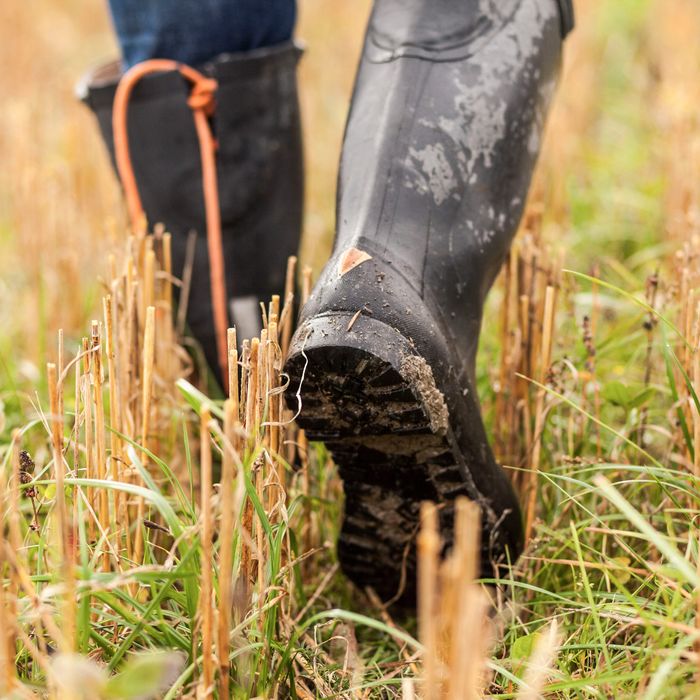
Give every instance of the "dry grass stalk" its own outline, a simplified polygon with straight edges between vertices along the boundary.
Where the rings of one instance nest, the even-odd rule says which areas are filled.
[[[277,294],[273,294],[269,305],[268,316],[268,328],[273,323],[278,323],[279,319],[280,311],[280,296]]]
[[[212,460],[210,430],[211,415],[206,408],[201,411],[200,436],[200,458],[201,480],[200,484],[201,524],[200,540],[202,549],[201,564],[201,586],[199,599],[201,624],[202,628],[201,637],[202,673],[197,695],[201,698],[211,697],[213,693],[214,675],[214,629],[213,584],[212,578],[214,569],[213,550],[213,535],[214,521],[212,509]]]
[[[284,468],[280,468],[279,458],[282,446],[281,435],[281,421],[283,417],[283,393],[281,385],[281,376],[283,357],[279,343],[277,323],[272,322],[269,329],[267,370],[268,374],[267,390],[268,418],[267,425],[269,436],[269,452],[273,469],[273,476],[275,480],[275,485],[279,492],[278,495],[286,493],[286,473]]]
[[[170,352],[175,346],[175,334],[173,324],[173,296],[172,273],[172,239],[171,234],[164,232],[161,241],[161,253],[162,271],[159,276],[160,280],[159,304],[157,311],[158,326],[157,337],[161,345],[161,356],[164,356],[165,364],[165,376],[172,376],[172,356]]]
[[[247,375],[247,390],[245,422],[244,427],[249,437],[249,441],[253,439],[255,432],[257,423],[259,382],[258,372],[261,338],[252,338],[250,345],[250,350],[249,365]]]
[[[265,408],[265,399],[268,389],[268,380],[266,355],[268,330],[262,329],[259,341],[256,345],[258,358],[255,366],[258,385],[255,394],[254,416],[249,433],[249,438],[252,449],[255,453],[257,446],[266,443],[266,433],[261,434],[260,428]],[[257,565],[254,577],[262,589],[264,583],[264,566],[266,558],[264,533],[261,523],[255,518],[254,525],[256,548],[256,561]],[[260,455],[253,464],[254,472],[252,476],[256,492],[269,512],[270,505],[267,501],[264,489],[265,477],[264,472],[265,460],[264,455]],[[262,595],[259,600],[262,606]]]
[[[22,480],[21,475],[21,461],[20,454],[21,432],[18,430],[14,430],[12,438],[12,470],[8,485],[9,493],[9,507],[7,515],[7,520],[9,535],[9,544],[18,557],[21,557],[21,553],[22,541],[20,527],[20,485]]]
[[[155,282],[156,260],[155,252],[150,246],[144,257],[144,268],[143,277],[144,281],[143,292],[143,306],[146,310],[151,307],[155,307]],[[152,241],[152,239],[148,238],[144,240]]]
[[[695,591],[695,617],[694,622],[698,637],[694,640],[693,647],[696,657],[696,667],[694,677],[695,675],[696,683],[700,683],[700,586]],[[696,560],[696,571],[700,577],[700,532],[696,530],[695,538],[699,553]]]
[[[238,350],[236,328],[229,328],[227,332],[228,362],[228,397],[233,403],[236,415],[238,415],[239,409],[239,388],[238,365]]]
[[[104,404],[103,398],[102,345],[100,328],[97,322],[93,320],[92,327],[91,347],[92,359],[92,375],[90,379],[93,391],[92,398],[94,405],[95,427],[95,438],[97,473],[97,479],[106,480],[108,474],[107,469]],[[99,489],[98,524],[101,532],[108,533],[110,524],[110,513],[107,489]],[[105,549],[102,556],[103,571],[109,571],[110,567],[108,550],[105,542]]]
[[[423,697],[427,700],[438,700],[441,696],[441,664],[438,650],[439,638],[439,630],[437,622],[437,610],[439,559],[441,546],[437,509],[433,503],[423,503],[421,510],[421,528],[417,541],[418,569],[418,612],[419,638],[425,649],[423,660]]]
[[[306,265],[303,269],[302,274],[302,286],[301,297],[302,305],[306,303],[311,295],[312,283],[312,270],[310,266]]]
[[[240,400],[239,412],[240,420],[245,428],[247,420],[247,407],[248,385],[248,379],[250,371],[250,340],[244,339],[241,345],[242,347],[240,359],[241,372],[240,385]]]
[[[230,665],[228,660],[230,643],[229,638],[232,621],[233,583],[233,541],[235,522],[235,487],[236,469],[234,452],[237,441],[236,434],[239,424],[237,403],[230,399],[224,403],[224,441],[220,497],[219,575],[219,604],[217,650],[219,665],[219,697],[224,698],[229,697],[229,681]]]
[[[479,509],[476,505],[461,498],[456,504],[455,535],[454,551],[446,562],[444,576],[450,596],[444,595],[443,601],[453,598],[454,606],[443,608],[442,617],[447,621],[450,651],[447,698],[456,700],[479,697],[483,683],[484,661],[488,645],[479,632],[484,632],[487,612],[487,600],[481,588],[473,584],[478,574],[477,567],[479,557],[481,534]]]
[[[696,392],[700,386],[700,304],[698,304],[695,315],[696,319],[693,338],[692,369],[690,373]],[[696,478],[700,478],[700,413],[694,401],[690,400],[693,422],[693,443],[694,447],[693,460],[693,472]]]
[[[542,356],[545,351],[544,342],[546,287],[560,288],[561,282],[562,253],[555,254],[541,244],[542,208],[535,203],[528,209],[523,222],[523,234],[514,243],[502,272],[501,341],[502,353],[496,383],[495,418],[495,448],[498,459],[503,463],[523,468],[531,464],[532,451],[537,440],[536,417],[536,392],[527,377],[541,377]],[[524,470],[512,474],[513,482],[527,509],[530,478]]]
[[[143,363],[141,405],[141,444],[147,449],[149,442],[149,436],[153,382],[154,357],[155,349],[155,307],[147,306],[143,346]],[[137,525],[134,552],[135,561],[140,562],[143,557],[143,520],[145,516],[145,504],[143,498],[138,498],[136,520]]]
[[[518,700],[538,700],[545,695],[545,686],[552,672],[560,644],[557,622],[555,618],[547,627],[546,631],[540,634],[527,663],[527,668],[523,678],[523,686],[517,696]]]
[[[419,637],[424,646],[421,697],[426,698],[458,700],[481,698],[485,680],[485,662],[491,640],[488,612],[489,602],[482,588],[475,582],[479,563],[480,541],[480,516],[478,506],[461,497],[455,504],[455,532],[453,549],[443,562],[439,563],[441,544],[438,528],[438,514],[434,504],[424,504],[421,513],[421,529],[418,539],[418,593]]]
[[[592,299],[590,315],[583,318],[583,342],[586,353],[584,380],[593,393],[593,403],[592,412],[596,420],[595,426],[591,426],[586,422],[580,421],[580,439],[584,440],[588,431],[594,429],[596,434],[596,457],[602,461],[601,405],[601,388],[596,373],[597,362],[596,333],[601,312],[600,293],[598,281],[591,283],[591,293]],[[595,264],[590,275],[597,281],[600,274],[599,265]],[[587,390],[583,390],[581,399],[583,408],[585,409]]]
[[[146,530],[159,532],[159,514],[147,522],[144,500],[102,487],[74,485],[74,511],[67,512],[66,474],[127,484],[143,484],[132,455],[158,479],[160,471],[138,447],[144,447],[162,458],[163,432],[169,429],[174,379],[185,374],[187,366],[173,346],[175,335],[169,323],[171,296],[169,237],[164,233],[158,238],[130,237],[123,263],[111,256],[109,278],[99,321],[94,321],[78,355],[69,363],[60,338],[57,364],[49,364],[50,412],[48,423],[52,437],[55,498],[41,509],[38,528],[46,516],[57,523],[60,591],[60,610],[54,611],[40,600],[42,585],[34,582],[36,562],[25,556],[24,535],[12,522],[20,523],[18,469],[0,495],[11,504],[4,521],[10,526],[0,543],[0,566],[9,582],[0,593],[0,622],[9,616],[27,653],[48,676],[52,673],[47,650],[56,647],[66,651],[76,648],[76,589],[74,574],[84,550],[101,571],[124,574],[108,585],[123,585],[133,597],[143,601],[148,591],[140,589],[129,573],[151,563],[161,542],[145,542]],[[266,311],[266,328],[261,337],[244,341],[239,359],[235,330],[229,332],[230,398],[225,404],[223,429],[203,410],[200,425],[201,484],[199,488],[201,579],[198,639],[202,663],[193,680],[202,695],[211,695],[216,688],[223,698],[231,691],[230,631],[246,614],[263,613],[254,624],[262,630],[266,605],[272,595],[290,600],[292,589],[289,536],[285,534],[281,554],[283,584],[271,588],[268,578],[269,541],[245,491],[242,466],[249,463],[255,491],[272,525],[286,526],[286,475],[279,456],[286,448],[288,412],[283,405],[283,344],[289,340],[293,319],[295,261],[290,261],[285,299],[273,297]],[[114,625],[114,644],[125,637],[107,604],[91,591],[80,591],[83,603],[90,596],[89,618],[101,629]],[[213,497],[210,431],[223,448],[222,485],[218,501]],[[66,394],[68,403],[75,402],[69,442],[63,433],[64,379],[73,380],[72,363],[75,367],[75,399]],[[6,665],[16,634],[0,632],[0,677],[4,683],[15,672]],[[33,614],[18,621],[13,607],[22,597]],[[247,581],[257,583],[259,605],[253,612]],[[219,516],[221,537],[214,546],[214,519]],[[221,573],[216,597],[213,575],[216,568]]]
[[[257,348],[256,376],[258,384],[256,392],[256,402],[254,408],[251,437],[255,444],[261,438],[260,430],[266,407],[266,401],[269,385],[267,354],[268,346],[268,329],[266,326],[261,332]]]
[[[62,624],[64,645],[62,649],[65,653],[75,649],[75,621],[76,617],[74,555],[71,545],[72,529],[67,510],[65,488],[65,465],[63,455],[63,416],[59,411],[59,394],[63,386],[58,384],[57,369],[55,363],[47,363],[47,370],[50,410],[50,422],[52,438],[53,475],[55,482],[55,508],[58,560],[58,567],[61,572],[65,589],[62,607]]]
[[[6,591],[4,585],[0,587],[0,696],[3,697],[10,694],[15,685],[15,671],[14,667],[15,649],[15,642],[12,633],[12,618],[10,614]],[[4,556],[0,551],[0,574],[4,580],[6,576],[6,568]],[[5,545],[1,534],[0,537],[0,545],[4,550]]]
[[[10,569],[5,549],[11,544],[6,540],[4,522],[0,527],[0,698],[10,694],[15,685],[16,679],[14,664],[16,649],[12,622],[16,614],[16,606],[12,605],[12,583],[6,589],[4,581],[10,581]],[[10,509],[10,483],[5,481],[4,475],[0,474],[0,512],[4,513]],[[18,459],[17,444],[12,444],[13,453],[12,460]]]
[[[291,339],[293,328],[293,310],[294,304],[297,261],[297,256],[290,256],[287,266],[285,282],[284,299],[282,314],[280,318],[280,326],[282,337],[281,345],[282,355],[286,357]]]
[[[244,354],[249,356],[245,374],[245,386],[247,390],[245,409],[244,429],[247,436],[247,449],[252,452],[256,420],[256,415],[258,384],[258,362],[260,339],[253,337],[249,349],[244,346]],[[242,523],[243,531],[249,538],[249,542],[244,542],[242,550],[242,573],[246,584],[252,581],[255,577],[252,562],[251,544],[255,536],[253,525],[253,504],[248,500],[245,504]],[[251,479],[255,479],[255,475],[251,474]]]
[[[111,430],[110,435],[109,478],[113,481],[118,481],[119,463],[122,457],[122,447],[119,435],[122,431],[121,422],[120,390],[116,366],[114,316],[114,305],[112,295],[108,294],[103,298],[103,306],[105,349],[107,364],[109,388],[109,414]],[[116,529],[116,522],[120,520],[121,502],[120,492],[116,491],[114,495],[113,520],[112,526]]]
[[[542,335],[539,374],[538,380],[541,386],[538,388],[536,401],[534,441],[531,460],[531,470],[528,474],[530,479],[526,491],[527,497],[526,524],[525,528],[526,538],[530,538],[534,522],[537,500],[537,476],[540,468],[545,412],[546,383],[551,361],[555,308],[555,288],[549,285],[546,290],[543,317],[543,331]]]
[[[93,405],[91,387],[91,361],[92,355],[90,351],[89,340],[83,337],[82,342],[83,373],[80,380],[81,384],[80,393],[83,410],[83,417],[85,438],[85,476],[89,479],[97,478],[95,471],[93,416]],[[89,508],[94,512],[96,507],[93,487],[89,487],[85,490]],[[91,540],[95,540],[95,519],[89,518],[89,535]],[[77,448],[75,456],[80,456]],[[76,470],[80,463],[76,462],[75,466]],[[78,408],[76,405],[76,413]]]
[[[64,333],[63,329],[59,329],[57,335],[57,359],[56,363],[57,367],[57,375],[60,379],[62,377],[65,365],[65,348]],[[59,399],[59,412],[62,416],[64,412],[63,392],[59,392],[58,401]]]

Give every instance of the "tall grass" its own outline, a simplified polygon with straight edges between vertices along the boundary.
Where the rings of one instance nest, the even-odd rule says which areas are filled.
[[[0,141],[5,167],[0,175],[0,248],[3,253],[0,361],[0,694],[22,697],[480,697],[692,697],[699,677],[698,575],[700,318],[698,312],[700,129],[697,115],[700,12],[694,0],[580,0],[578,29],[567,46],[565,75],[525,222],[488,308],[479,365],[479,392],[497,452],[519,489],[530,526],[527,552],[500,581],[472,584],[475,530],[469,505],[460,506],[454,552],[443,562],[431,507],[425,506],[421,539],[418,619],[385,609],[372,591],[357,591],[340,575],[333,551],[342,505],[340,483],[322,445],[308,445],[281,402],[281,362],[292,325],[288,294],[265,305],[265,333],[245,343],[230,335],[232,394],[214,401],[197,389],[191,362],[170,322],[172,299],[167,236],[161,231],[117,245],[114,259],[106,253],[123,228],[104,224],[118,210],[115,191],[105,172],[77,158],[85,124],[64,93],[44,77],[54,69],[68,85],[66,66],[83,61],[102,33],[76,49],[76,25],[87,36],[105,20],[47,2],[37,21],[28,6],[2,5],[2,27],[17,27],[24,44],[5,33],[0,48],[12,82],[10,108],[0,111]],[[314,147],[307,248],[315,248],[331,227],[331,179],[353,59],[360,38],[338,30],[343,55],[325,72],[333,46],[322,41],[329,23],[362,25],[360,10],[324,8],[309,0],[302,8],[303,32],[316,40],[304,62],[304,98]],[[308,292],[312,273],[304,271],[301,286]]]
[[[2,674],[5,692],[39,683],[54,697],[111,697],[130,669],[108,681],[108,673],[121,668],[126,656],[134,650],[168,649],[171,653],[148,657],[153,668],[147,679],[132,678],[133,698],[148,693],[178,697],[190,687],[205,698],[218,687],[221,696],[276,695],[295,681],[292,650],[281,640],[294,638],[297,628],[292,616],[311,608],[302,584],[302,551],[289,526],[306,508],[295,481],[311,482],[309,473],[297,474],[288,466],[296,448],[290,413],[282,407],[281,338],[288,343],[293,296],[290,291],[281,310],[278,297],[271,300],[261,337],[243,342],[242,358],[238,362],[235,332],[230,332],[231,394],[224,403],[213,403],[185,380],[187,354],[173,341],[169,234],[130,239],[123,261],[112,261],[103,319],[92,323],[91,337],[84,338],[75,357],[68,359],[62,345],[47,368],[49,412],[15,433],[3,462],[2,511],[9,535],[1,544],[3,587]],[[50,436],[51,452],[44,464],[22,449],[42,429]],[[92,658],[95,688],[82,687],[87,657]],[[214,469],[221,472],[214,489]]]

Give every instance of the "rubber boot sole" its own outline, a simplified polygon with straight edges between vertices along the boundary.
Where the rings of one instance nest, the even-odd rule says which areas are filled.
[[[415,601],[416,560],[415,545],[421,501],[430,500],[439,505],[442,532],[452,532],[453,502],[458,495],[469,495],[468,476],[455,451],[444,397],[436,387],[431,368],[404,336],[390,326],[366,316],[354,317],[344,313],[321,315],[305,323],[297,332],[286,367],[291,383],[287,394],[289,406],[299,411],[298,422],[310,440],[324,442],[333,456],[344,484],[345,498],[344,519],[338,545],[338,557],[343,570],[357,585],[373,587],[382,599],[413,605]]]

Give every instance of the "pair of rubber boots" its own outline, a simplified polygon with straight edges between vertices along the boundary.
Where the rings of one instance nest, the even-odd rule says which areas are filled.
[[[369,23],[346,130],[338,186],[337,231],[333,253],[301,314],[285,366],[291,382],[286,397],[310,439],[326,442],[339,468],[345,491],[345,516],[338,544],[338,557],[346,574],[361,586],[372,586],[383,599],[410,601],[415,597],[415,543],[421,501],[437,502],[441,528],[449,542],[455,498],[464,494],[480,505],[482,516],[482,575],[491,577],[521,553],[523,536],[519,505],[506,474],[494,459],[484,429],[475,388],[475,361],[485,297],[503,262],[523,211],[548,106],[556,86],[563,39],[573,24],[570,0],[376,0]],[[282,290],[286,259],[298,249],[302,209],[302,152],[295,72],[300,51],[291,43],[242,55],[223,55],[199,69],[217,80],[216,109],[210,122],[218,143],[217,164],[230,312],[241,338],[257,333],[258,302]],[[135,90],[128,116],[131,152],[139,188],[149,222],[162,222],[173,234],[174,273],[182,272],[188,232],[205,230],[199,149],[187,101],[188,87],[176,72],[146,78]],[[187,319],[212,368],[217,366],[205,239],[198,236]],[[113,68],[91,75],[83,97],[96,113],[106,142],[112,151],[111,109],[118,76]]]

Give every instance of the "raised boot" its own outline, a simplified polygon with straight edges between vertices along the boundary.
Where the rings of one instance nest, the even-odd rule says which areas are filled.
[[[345,492],[345,515],[337,550],[344,572],[360,585],[372,585],[385,600],[400,597],[409,603],[415,594],[415,540],[421,500],[437,502],[446,540],[452,528],[454,498],[464,494],[479,504],[483,518],[482,575],[492,577],[507,560],[515,560],[521,551],[523,535],[518,502],[505,473],[495,461],[483,427],[475,384],[475,359],[485,298],[503,262],[521,217],[548,107],[556,85],[563,37],[571,26],[571,7],[553,0],[376,0],[369,24],[346,132],[340,169],[336,237],[333,254],[302,313],[286,365],[291,381],[287,396],[310,440],[325,441],[338,465]]]
[[[224,54],[198,68],[200,72],[216,81],[215,104],[209,123],[217,143],[216,161],[227,300],[228,323],[237,325],[239,339],[258,335],[260,324],[260,302],[283,290],[287,258],[297,252],[301,232],[303,185],[301,132],[296,77],[300,49],[290,43],[240,54]],[[200,145],[188,100],[191,87],[176,70],[147,76],[136,85],[129,101],[127,118],[130,153],[137,186],[149,224],[163,223],[172,234],[173,273],[181,278],[185,264],[188,235],[192,230],[197,234],[187,309],[188,329],[200,343],[208,363],[221,381],[212,302]],[[81,85],[81,97],[94,111],[114,164],[113,109],[120,71],[118,62],[92,72]]]

